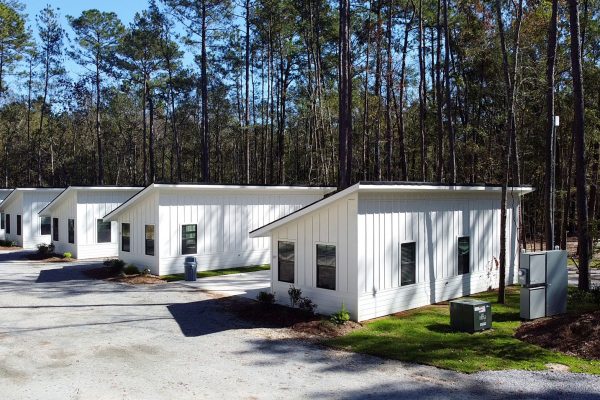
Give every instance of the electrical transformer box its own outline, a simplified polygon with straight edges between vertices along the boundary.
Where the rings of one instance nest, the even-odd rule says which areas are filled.
[[[488,302],[466,298],[450,301],[450,317],[451,327],[453,330],[472,333],[478,331],[489,329],[492,327],[492,319],[491,304]]]

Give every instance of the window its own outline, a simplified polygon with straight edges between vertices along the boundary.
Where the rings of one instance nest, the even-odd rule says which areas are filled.
[[[0,213],[0,229],[5,229],[5,215],[4,213]]]
[[[97,243],[110,243],[111,241],[111,222],[105,222],[101,219],[97,219]]]
[[[57,218],[53,218],[52,221],[52,231],[53,241],[59,241],[59,219]]]
[[[11,233],[10,220],[10,214],[6,214],[6,233],[9,234]]]
[[[278,241],[278,280],[282,282],[294,283],[295,254],[294,247],[294,243],[286,241]]]
[[[469,263],[470,259],[470,242],[469,237],[458,237],[458,275],[466,274],[470,272],[470,267]]]
[[[75,241],[75,223],[74,219],[68,219],[68,242],[70,243],[74,243]]]
[[[17,215],[16,221],[17,225],[17,235],[22,235],[22,219],[21,215]]]
[[[122,226],[121,233],[121,250],[125,252],[130,252],[130,224],[128,223],[122,223],[121,226]]]
[[[189,224],[187,225],[182,225],[182,254],[197,254],[197,224]]]
[[[47,216],[43,216],[45,217],[40,217],[40,234],[43,235],[50,235],[51,233],[51,218]],[[16,223],[19,225],[19,222]],[[19,215],[18,218],[20,217]]]
[[[154,225],[145,225],[145,254],[148,255],[154,256]]]
[[[413,284],[416,282],[416,242],[412,242],[408,243],[401,243],[401,286]]]
[[[332,245],[317,244],[316,247],[317,280],[317,287],[326,289],[335,290],[336,288],[336,247]]]

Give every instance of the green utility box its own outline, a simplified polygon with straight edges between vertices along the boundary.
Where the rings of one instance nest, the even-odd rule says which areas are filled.
[[[478,331],[490,329],[492,325],[492,319],[491,304],[488,302],[467,298],[450,301],[450,323],[453,330],[472,333]]]

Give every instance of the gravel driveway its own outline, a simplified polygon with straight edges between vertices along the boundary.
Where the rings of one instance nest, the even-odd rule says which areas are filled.
[[[285,339],[284,331],[253,326],[223,312],[215,296],[190,285],[176,284],[137,286],[86,280],[80,272],[81,266],[36,263],[19,259],[22,253],[0,253],[0,399],[251,399],[294,398],[395,399],[399,398],[424,399],[538,398],[569,399],[600,399],[600,377],[556,372],[539,373],[511,371],[466,375],[442,370],[327,349],[297,340]]]

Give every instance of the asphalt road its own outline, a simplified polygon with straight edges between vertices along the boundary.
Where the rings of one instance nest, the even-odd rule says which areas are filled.
[[[370,399],[480,399],[484,398],[553,399],[600,399],[600,378],[589,375],[554,372],[504,371],[469,375],[333,350],[286,337],[285,331],[252,325],[224,312],[213,294],[193,285],[177,284],[137,286],[88,280],[79,271],[86,266],[37,263],[18,259],[20,253],[0,254],[0,399],[19,399],[277,399],[313,398]],[[244,291],[241,283],[235,281],[231,293]],[[255,285],[261,279],[259,272],[256,279],[245,279]]]

